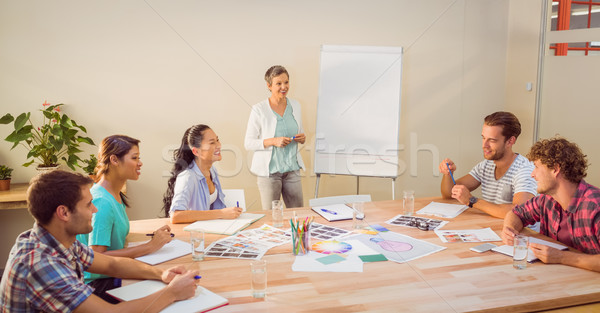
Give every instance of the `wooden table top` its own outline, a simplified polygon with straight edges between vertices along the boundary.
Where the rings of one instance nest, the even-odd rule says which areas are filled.
[[[365,263],[363,273],[295,272],[291,269],[294,258],[291,252],[291,244],[270,249],[263,258],[267,261],[268,282],[267,296],[264,300],[251,297],[249,260],[244,260],[207,257],[203,262],[193,262],[190,255],[157,265],[163,268],[180,265],[199,270],[202,276],[201,285],[229,299],[230,304],[214,312],[283,311],[318,311],[331,310],[337,312],[375,311],[446,312],[511,312],[541,310],[595,302],[600,298],[600,273],[562,265],[550,265],[537,262],[528,265],[525,270],[517,270],[512,267],[512,258],[495,252],[475,253],[468,249],[480,243],[443,243],[434,232],[389,225],[385,221],[401,213],[402,202],[397,200],[365,203],[365,221],[370,224],[379,224],[395,232],[443,246],[448,249],[406,263],[384,262]],[[502,228],[502,220],[491,217],[475,209],[469,209],[454,219],[442,219],[450,221],[443,229],[465,230],[490,227],[499,235]],[[148,240],[145,234],[169,223],[176,238],[187,241],[189,236],[182,228],[188,224],[170,224],[168,218],[132,221],[128,242]],[[299,216],[315,216],[315,222],[351,230],[352,221],[341,221],[329,223],[308,208],[285,209],[284,219],[289,219],[295,210]],[[432,201],[447,202],[437,198],[425,198],[415,200],[416,211]],[[261,212],[268,214],[251,226],[256,227],[271,222],[270,212]],[[206,245],[225,236],[205,234]]]
[[[12,209],[27,208],[27,197],[26,193],[29,185],[28,183],[19,183],[10,185],[10,190],[4,191],[0,191],[0,209]]]

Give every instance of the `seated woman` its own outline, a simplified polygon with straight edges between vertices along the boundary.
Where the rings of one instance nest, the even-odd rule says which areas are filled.
[[[129,231],[129,221],[126,211],[128,204],[125,196],[121,191],[127,180],[139,180],[141,165],[139,147],[139,140],[121,135],[113,135],[103,139],[99,147],[98,162],[96,169],[96,182],[90,190],[93,197],[92,201],[98,210],[93,216],[92,221],[93,229],[91,233],[76,235],[79,241],[91,247],[95,252],[113,256],[134,258],[154,252],[162,247],[171,240],[170,226],[166,225],[156,230],[150,242],[125,249],[125,241]],[[85,282],[95,288],[95,294],[110,302],[114,303],[115,299],[105,294],[105,291],[120,286],[120,280],[102,275],[85,272]]]
[[[223,219],[233,219],[238,217],[243,210],[238,207],[232,207],[226,208],[224,201],[224,196],[216,169],[213,167],[213,163],[221,160],[221,144],[215,132],[206,125],[200,124],[188,128],[184,134],[179,148],[174,152],[175,162],[172,172],[172,176],[168,182],[168,187],[163,199],[163,208],[166,217],[170,217],[172,223],[188,223],[200,220]]]

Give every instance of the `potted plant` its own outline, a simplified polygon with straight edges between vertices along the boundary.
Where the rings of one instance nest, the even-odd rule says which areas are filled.
[[[57,167],[60,159],[70,168],[75,170],[75,166],[81,167],[77,162],[81,160],[77,154],[83,152],[79,148],[81,143],[95,145],[91,138],[82,136],[80,132],[87,133],[86,127],[80,125],[61,112],[61,108],[62,104],[51,105],[44,101],[42,112],[43,116],[41,126],[36,127],[31,120],[31,112],[21,114],[15,118],[9,113],[0,118],[0,124],[14,123],[14,131],[5,138],[6,141],[14,143],[11,150],[15,148],[19,144],[28,149],[27,158],[29,161],[22,165],[26,167],[38,161],[38,168]]]
[[[90,154],[90,157],[91,158],[81,161],[87,165],[83,167],[82,168],[86,174],[88,174],[94,181],[95,179],[95,170],[97,163],[97,159],[94,154]]]
[[[0,165],[0,191],[5,191],[10,189],[10,185],[11,177],[13,169],[8,167],[4,165]]]

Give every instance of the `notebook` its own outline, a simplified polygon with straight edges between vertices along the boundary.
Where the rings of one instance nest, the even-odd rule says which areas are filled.
[[[529,237],[529,243],[536,243],[545,245],[561,250],[565,250],[569,248],[565,246],[560,244],[558,244],[533,237]],[[509,245],[504,245],[493,248],[492,247],[492,251],[498,252],[512,257],[514,250],[513,246]],[[528,249],[527,262],[532,262],[538,259],[535,255],[531,249]]]
[[[160,312],[165,313],[175,313],[198,312],[203,312],[226,305],[229,303],[227,299],[210,291],[202,286],[197,286],[195,296],[189,299],[175,302],[165,308]],[[160,281],[152,280],[147,280],[106,291],[107,293],[116,298],[123,301],[128,301],[138,299],[149,295],[160,290],[166,286],[166,284]]]
[[[319,214],[324,218],[329,221],[335,221],[353,219],[353,209],[345,204],[331,204],[333,205],[319,206],[312,207],[312,210]]]
[[[191,253],[190,243],[182,241],[177,239],[173,239],[172,241],[166,244],[160,249],[152,253],[142,256],[135,259],[151,265],[154,265],[171,260]],[[128,246],[132,246],[136,244],[131,244]]]
[[[183,228],[183,230],[188,231],[202,231],[206,233],[220,234],[227,235],[232,235],[245,228],[265,216],[264,214],[242,213],[238,218],[234,219],[221,219],[201,221],[197,221]]]
[[[417,214],[428,215],[432,215],[444,218],[453,218],[457,216],[469,207],[465,205],[456,204],[440,203],[432,201],[432,202],[423,208],[416,212]]]

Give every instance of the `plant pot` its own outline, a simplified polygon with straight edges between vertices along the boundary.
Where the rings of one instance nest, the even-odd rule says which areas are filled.
[[[55,166],[51,167],[42,167],[38,165],[36,168],[38,174],[41,174],[49,172],[56,170],[60,168],[60,165]]]
[[[5,191],[10,190],[10,185],[11,179],[3,179],[5,180],[0,180],[0,191]]]

